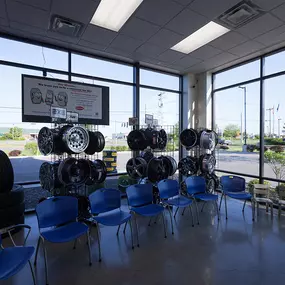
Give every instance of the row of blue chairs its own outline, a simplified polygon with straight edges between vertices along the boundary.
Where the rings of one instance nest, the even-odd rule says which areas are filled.
[[[167,209],[170,215],[172,234],[174,233],[171,209],[176,207],[174,218],[181,207],[184,211],[188,206],[192,217],[192,226],[194,226],[194,221],[192,207],[194,202],[196,209],[197,222],[199,225],[198,203],[198,199],[204,202],[202,209],[207,202],[213,202],[217,210],[218,219],[220,218],[218,204],[218,195],[206,193],[206,180],[202,177],[194,176],[188,178],[184,181],[186,188],[186,195],[181,195],[180,187],[179,183],[175,180],[166,179],[159,182],[157,186],[160,198],[160,204],[153,204],[153,186],[150,184],[139,184],[128,187],[126,191],[130,211],[123,211],[121,208],[121,194],[119,190],[113,189],[100,189],[91,194],[89,197],[91,212],[97,230],[99,253],[99,261],[101,261],[100,228],[99,225],[110,226],[118,226],[117,235],[118,235],[121,225],[125,225],[124,230],[124,234],[128,223],[130,225],[132,248],[134,248],[132,217],[134,218],[136,232],[137,246],[139,246],[139,233],[137,219],[137,215],[157,220],[161,216],[164,227],[164,235],[166,238],[165,211],[163,210]],[[75,197],[67,196],[59,196],[50,198],[37,205],[36,210],[40,234],[37,245],[34,264],[36,267],[39,248],[42,243],[44,256],[46,285],[48,282],[48,274],[46,242],[57,243],[64,243],[74,241],[74,248],[76,248],[76,243],[78,238],[85,235],[88,244],[89,264],[92,264],[90,244],[90,228],[84,223],[77,221],[78,213],[78,201]],[[26,255],[23,254],[20,261],[16,254],[9,254],[9,248],[0,250],[0,280],[6,279],[15,274],[28,263],[34,251],[34,247],[15,247],[13,250],[17,251],[26,248]],[[221,182],[224,187],[222,197],[224,197],[226,206],[226,196],[230,196],[232,192],[242,195],[245,188],[243,190],[237,187],[232,187],[232,183],[236,181],[233,177],[229,177],[228,180],[222,177]],[[34,274],[33,279],[35,284]]]

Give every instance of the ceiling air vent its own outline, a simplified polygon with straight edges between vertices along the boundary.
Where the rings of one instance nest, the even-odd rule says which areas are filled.
[[[53,16],[52,16],[50,24],[50,30],[61,34],[66,36],[73,37],[77,37],[79,36],[83,26],[83,24],[60,16],[55,15]]]
[[[220,16],[218,18],[217,22],[218,22],[227,27],[231,29],[235,29],[240,27],[246,24],[260,16],[265,13],[261,8],[256,5],[251,1],[244,0],[228,10]]]

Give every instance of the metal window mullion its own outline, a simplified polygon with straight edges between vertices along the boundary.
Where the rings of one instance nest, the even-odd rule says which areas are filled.
[[[68,80],[71,81],[72,81],[72,58],[71,53],[72,52],[68,51]]]

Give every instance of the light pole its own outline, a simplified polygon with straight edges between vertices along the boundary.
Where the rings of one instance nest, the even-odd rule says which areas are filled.
[[[246,145],[247,135],[246,120],[246,100],[247,90],[245,86],[240,86],[237,88],[243,89],[244,93],[244,145]]]

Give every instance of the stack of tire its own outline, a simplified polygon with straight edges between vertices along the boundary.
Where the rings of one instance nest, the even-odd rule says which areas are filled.
[[[25,207],[24,196],[24,192],[22,186],[14,185],[14,174],[12,165],[9,158],[4,152],[0,150],[0,229],[10,226],[19,224],[23,224],[25,219],[24,217]]]

